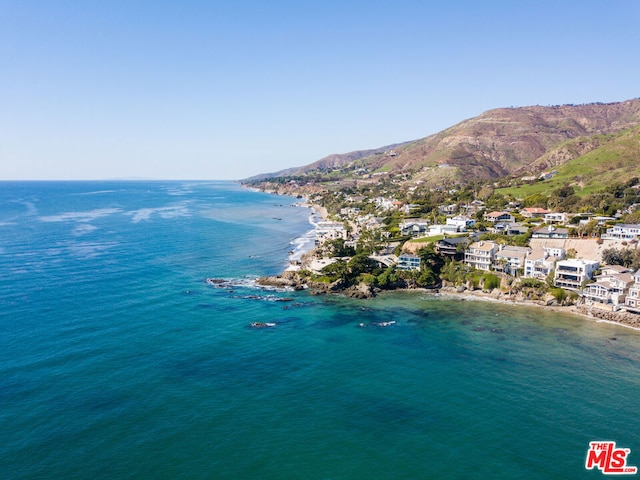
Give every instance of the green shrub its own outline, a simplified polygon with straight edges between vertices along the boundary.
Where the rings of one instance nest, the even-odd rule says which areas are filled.
[[[534,288],[538,289],[540,288],[544,288],[546,284],[543,282],[539,280],[532,278],[523,278],[520,283],[523,288]]]
[[[559,302],[557,303],[562,303],[567,297],[567,291],[561,288],[552,288],[549,293]]]
[[[494,274],[485,274],[483,277],[484,285],[484,289],[487,290],[492,290],[499,287],[500,285],[500,278]]]

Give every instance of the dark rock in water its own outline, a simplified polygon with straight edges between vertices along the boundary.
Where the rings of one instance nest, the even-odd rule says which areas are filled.
[[[227,284],[228,282],[227,280],[215,278],[207,278],[206,281],[206,283],[213,285]]]
[[[275,301],[278,302],[291,302],[295,300],[294,298],[290,297],[284,297],[280,298],[276,298]]]

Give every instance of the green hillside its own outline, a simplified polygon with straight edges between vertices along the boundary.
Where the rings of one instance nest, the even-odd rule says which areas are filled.
[[[618,134],[601,135],[588,139],[599,145],[589,152],[552,169],[559,172],[550,179],[498,189],[499,193],[512,195],[517,198],[523,198],[529,195],[538,193],[547,194],[566,184],[573,186],[576,194],[582,196],[601,190],[610,184],[634,177],[640,177],[640,127],[636,127]],[[584,143],[585,139],[578,139],[567,142],[559,148],[571,152],[574,143],[580,142]]]

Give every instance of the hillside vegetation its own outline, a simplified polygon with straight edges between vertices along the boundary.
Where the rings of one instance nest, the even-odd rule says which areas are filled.
[[[557,149],[550,152],[536,163],[547,168],[553,168],[557,173],[551,178],[543,181],[519,182],[515,178],[511,183],[520,183],[519,185],[498,189],[500,193],[518,198],[523,198],[533,194],[548,192],[555,190],[565,185],[573,187],[576,195],[583,196],[603,189],[607,186],[618,181],[635,177],[640,177],[640,127],[636,127],[617,134],[597,135],[587,138],[583,137],[567,142]],[[552,164],[549,159],[563,157],[566,163],[557,162]]]
[[[386,173],[401,174],[407,183],[416,182],[432,187],[504,180],[514,181],[518,178],[535,175],[546,170],[558,170],[559,174],[547,184],[518,187],[508,191],[520,196],[518,189],[529,192],[556,187],[568,182],[577,186],[576,193],[589,193],[620,175],[638,175],[633,164],[638,162],[638,143],[640,119],[640,98],[617,103],[551,106],[547,107],[538,106],[493,109],[425,138],[374,149],[331,155],[306,166],[254,177],[247,181],[286,177],[298,181],[358,181]]]

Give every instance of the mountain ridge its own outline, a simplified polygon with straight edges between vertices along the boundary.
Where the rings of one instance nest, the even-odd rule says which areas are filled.
[[[348,168],[364,168],[372,172],[390,171],[407,174],[410,179],[436,185],[443,182],[466,183],[473,181],[487,181],[513,175],[535,174],[554,165],[560,165],[576,156],[567,152],[553,152],[572,140],[616,133],[640,124],[640,98],[620,102],[573,105],[512,107],[487,110],[479,115],[462,121],[437,133],[416,140],[398,143],[373,149],[359,150],[343,154],[332,154],[305,166],[292,168],[269,174],[256,175],[246,181],[256,181],[287,176],[297,176]],[[589,151],[592,142],[586,139],[582,145],[585,152]],[[579,141],[573,147],[575,153],[579,153]]]

